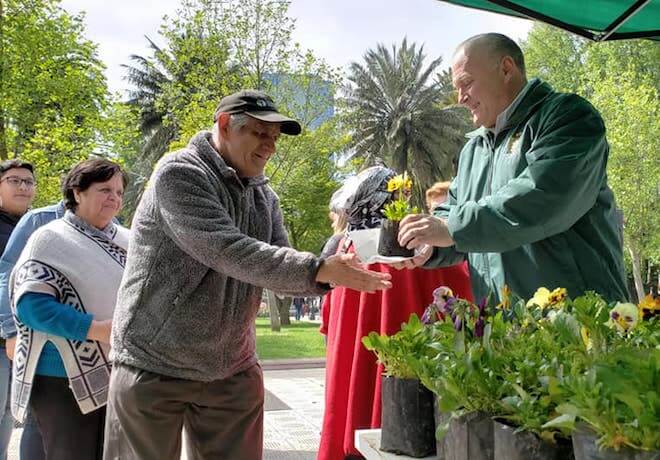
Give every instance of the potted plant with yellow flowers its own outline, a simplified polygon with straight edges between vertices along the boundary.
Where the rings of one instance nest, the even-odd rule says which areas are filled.
[[[389,180],[387,190],[394,194],[394,199],[385,205],[383,211],[384,218],[381,225],[378,249],[378,253],[383,256],[391,256],[410,257],[414,256],[414,250],[403,247],[398,242],[399,225],[405,216],[419,212],[418,208],[410,205],[410,201],[413,183],[409,176],[405,173],[396,176]]]

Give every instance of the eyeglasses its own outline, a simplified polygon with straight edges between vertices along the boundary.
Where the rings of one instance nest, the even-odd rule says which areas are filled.
[[[30,189],[36,187],[36,181],[30,178],[24,179],[15,176],[11,176],[0,179],[0,182],[5,181],[11,185],[15,187],[19,187],[23,184],[25,184],[26,188]]]

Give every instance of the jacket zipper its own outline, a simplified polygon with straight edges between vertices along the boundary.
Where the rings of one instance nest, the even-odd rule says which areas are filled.
[[[489,134],[486,134],[486,143],[489,149],[489,166],[487,184],[488,188],[487,195],[488,196],[492,195],[492,181],[495,158],[495,137],[493,134],[493,141],[491,145]],[[493,281],[491,277],[490,262],[490,253],[485,253],[484,261],[487,275],[487,278],[492,286]],[[489,291],[491,286],[488,285]]]

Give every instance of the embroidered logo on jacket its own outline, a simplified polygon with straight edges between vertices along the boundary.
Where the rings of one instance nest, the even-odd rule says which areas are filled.
[[[512,135],[509,139],[506,151],[507,154],[515,155],[520,154],[521,150],[522,137],[522,133],[519,132]]]

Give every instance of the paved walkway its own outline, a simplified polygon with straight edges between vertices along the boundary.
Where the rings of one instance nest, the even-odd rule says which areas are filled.
[[[264,382],[267,391],[264,424],[264,460],[315,460],[319,443],[324,403],[324,388],[325,368],[309,369],[264,370]],[[9,449],[8,460],[18,460],[18,443],[21,430],[14,430]]]

